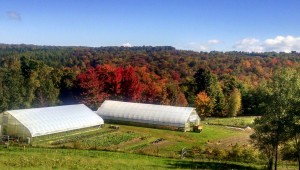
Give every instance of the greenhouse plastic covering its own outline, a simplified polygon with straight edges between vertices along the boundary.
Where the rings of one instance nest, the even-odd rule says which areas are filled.
[[[29,109],[15,110],[5,111],[10,114],[28,129],[32,137],[40,136],[50,134],[78,129],[95,126],[99,125],[104,124],[103,119],[96,114],[86,106],[83,104],[79,104],[77,105],[73,105],[50,107]]]
[[[160,105],[123,102],[106,100],[96,112],[104,119],[112,120],[129,121],[134,122],[151,124],[164,125],[169,126],[184,127],[189,118],[192,113],[196,113],[194,108],[190,107],[180,107]]]

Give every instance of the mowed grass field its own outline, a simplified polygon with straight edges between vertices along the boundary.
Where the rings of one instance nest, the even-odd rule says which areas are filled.
[[[208,161],[210,162],[202,161],[202,162],[185,159],[181,160],[168,158],[126,153],[103,151],[69,149],[57,149],[35,148],[30,148],[10,147],[9,149],[0,148],[0,169],[10,170],[11,169],[30,170],[53,169],[92,170],[114,170],[118,169],[122,170],[124,169],[149,170],[158,169],[156,170],[165,169],[247,169],[251,170],[256,168],[245,164],[230,162],[225,162],[227,163]]]
[[[226,148],[235,144],[247,145],[249,142],[249,137],[253,130],[246,130],[239,128],[234,128],[217,125],[213,125],[203,122],[203,129],[201,133],[175,131],[142,127],[123,125],[117,125],[121,128],[117,130],[109,128],[109,124],[100,129],[96,128],[87,130],[85,133],[76,132],[65,137],[59,135],[52,138],[43,138],[39,141],[35,140],[35,147],[19,147],[1,148],[0,153],[0,169],[94,169],[187,169],[220,169],[224,167],[231,169],[253,169],[247,165],[237,163],[208,162],[185,159],[181,160],[181,150],[183,149],[215,147]]]

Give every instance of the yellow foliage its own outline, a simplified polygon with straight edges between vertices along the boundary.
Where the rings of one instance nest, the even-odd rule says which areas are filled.
[[[195,102],[195,106],[197,111],[199,115],[202,119],[208,116],[210,116],[213,110],[214,105],[214,101],[210,99],[210,98],[205,91],[203,91],[199,93],[196,97]]]

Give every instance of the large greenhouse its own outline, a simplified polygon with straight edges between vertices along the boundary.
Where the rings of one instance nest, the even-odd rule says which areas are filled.
[[[7,135],[11,137],[18,138],[22,140],[27,140],[31,141],[33,137],[36,137],[64,132],[82,129],[92,127],[98,127],[104,124],[103,119],[96,114],[86,106],[83,104],[78,104],[76,105],[71,105],[51,107],[39,108],[16,110],[9,110],[4,112],[0,114],[0,133],[3,135]]]
[[[110,100],[106,100],[97,111],[98,115],[99,115],[106,121],[112,122],[129,124],[162,128],[185,131],[191,131],[195,126],[199,126],[200,122],[200,118],[196,112],[195,108],[189,107],[181,107],[161,105],[147,104],[126,102],[114,101]]]

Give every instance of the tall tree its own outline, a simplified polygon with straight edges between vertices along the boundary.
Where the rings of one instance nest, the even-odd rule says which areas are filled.
[[[8,66],[8,68],[2,68],[0,71],[0,96],[1,94],[0,101],[0,107],[1,111],[3,111],[9,109],[17,109],[23,107],[24,99],[24,88],[25,88],[23,84],[24,80],[21,73],[20,66],[20,62],[15,60],[16,61],[11,61]]]
[[[81,96],[81,101],[91,107],[95,109],[97,108],[104,99],[108,97],[108,94],[103,91],[104,86],[104,82],[100,81],[99,78],[99,77],[95,69],[94,68],[90,68],[84,73],[82,73],[78,75],[77,74],[76,87],[77,85],[80,90]]]
[[[121,90],[120,92],[123,97],[123,100],[128,101],[136,101],[140,99],[140,97],[142,89],[141,84],[137,75],[135,72],[135,70],[132,66],[126,67],[128,68],[123,69],[122,75],[121,86]]]
[[[202,120],[204,120],[206,117],[211,116],[212,112],[213,112],[214,102],[206,93],[204,90],[203,92],[201,92],[196,96],[195,103],[195,107],[198,113]]]
[[[79,74],[77,77],[77,84],[81,91],[81,100],[93,108],[99,107],[102,102],[107,98],[128,101],[139,101],[142,89],[138,76],[135,71],[134,67],[116,67],[109,65],[104,65],[102,66],[98,66],[95,68],[90,68],[84,73]]]
[[[286,127],[288,134],[287,134],[294,146],[296,152],[295,156],[298,161],[298,166],[299,170],[300,170],[300,107],[299,109],[300,101],[300,79],[299,70],[289,70],[291,78],[289,79],[290,81],[290,88],[293,92],[291,95],[289,102],[291,106],[291,109],[289,109],[286,119],[285,124],[286,122]]]
[[[188,103],[187,102],[184,95],[181,91],[180,87],[179,86],[176,82],[171,82],[173,83],[165,83],[167,84],[163,87],[162,98],[162,104],[170,105],[181,106],[187,106]]]
[[[27,57],[22,56],[20,60],[21,62],[21,66],[22,74],[24,78],[24,86],[26,86],[25,99],[25,103],[24,103],[26,107],[31,107],[34,99],[36,98],[35,93],[36,89],[40,86],[40,82],[38,79],[38,71],[41,66],[42,62],[39,62],[35,60],[30,59]]]
[[[33,105],[39,107],[53,106],[59,103],[59,97],[60,91],[59,86],[62,73],[61,72],[45,65],[39,69],[37,78],[39,82],[39,87],[36,88],[35,93],[35,97],[33,101]]]
[[[201,91],[205,91],[211,99],[215,101],[214,108],[214,112],[215,116],[225,116],[226,112],[225,97],[224,95],[219,81],[217,75],[214,74],[209,71],[202,68],[201,68],[195,73],[194,77],[197,88],[196,90],[197,90],[195,95],[199,93]]]
[[[268,144],[272,145],[274,153],[273,155],[275,158],[275,164],[274,169],[277,169],[278,151],[278,146],[282,143],[289,139],[292,132],[290,127],[291,119],[295,119],[295,130],[297,130],[297,124],[299,120],[294,112],[298,110],[298,105],[294,104],[299,103],[300,99],[300,78],[296,70],[287,69],[283,69],[276,72],[272,78],[272,80],[263,86],[265,90],[260,94],[264,96],[264,103],[261,104],[260,111],[263,116],[255,121],[255,126],[254,128],[255,132],[252,136],[252,138],[257,145],[267,146]],[[269,135],[267,144],[258,136]],[[294,131],[295,137],[299,132]],[[271,164],[268,168],[272,168]]]
[[[227,115],[230,117],[234,117],[238,115],[236,114],[240,111],[241,107],[241,94],[239,90],[235,88],[231,93],[228,100],[228,111]]]
[[[276,149],[278,145],[278,142],[277,125],[276,121],[273,120],[268,117],[264,116],[263,117],[255,119],[254,124],[254,131],[256,132],[251,135],[251,140],[255,147],[259,149],[266,157],[268,161],[267,165],[267,169],[272,170],[274,162],[274,157],[276,154]]]
[[[195,98],[196,96],[199,92],[197,85],[194,79],[188,78],[187,77],[186,81],[180,84],[180,88],[181,88],[185,96],[187,101],[190,106],[194,106]]]

